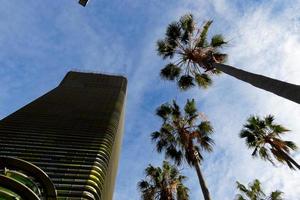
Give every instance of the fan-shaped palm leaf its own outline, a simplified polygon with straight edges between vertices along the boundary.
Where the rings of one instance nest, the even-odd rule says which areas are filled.
[[[203,27],[199,38],[196,44],[196,47],[206,47],[207,43],[207,34],[210,27],[213,21],[211,20],[209,20],[205,22]]]
[[[256,157],[259,155],[263,160],[267,160],[274,164],[273,159],[274,157],[278,162],[285,163],[292,169],[296,168],[300,169],[300,165],[296,161],[292,159],[290,155],[290,151],[296,150],[297,148],[296,144],[291,141],[286,141],[281,139],[280,136],[281,135],[289,131],[289,130],[281,125],[274,123],[274,116],[269,115],[264,118],[265,119],[261,119],[257,116],[252,116],[247,119],[247,122],[244,127],[240,133],[240,137],[246,139],[246,143],[249,148],[254,148],[252,155]]]
[[[168,80],[173,80],[179,77],[181,71],[180,67],[179,67],[176,65],[172,63],[167,64],[161,71],[161,75],[160,73],[161,77],[162,77]]]

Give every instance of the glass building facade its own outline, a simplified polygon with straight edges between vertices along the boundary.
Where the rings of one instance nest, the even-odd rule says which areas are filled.
[[[28,180],[29,188],[41,199],[73,199],[108,200],[112,199],[122,138],[127,81],[125,77],[90,73],[69,72],[62,81],[59,86],[0,121],[0,178],[11,179],[18,176],[17,180]],[[0,193],[12,195],[15,193],[17,199],[26,199],[18,190],[14,191],[14,187],[8,188],[0,182]],[[8,165],[7,159],[12,159],[32,166],[36,170],[33,174],[31,170],[25,170],[19,165]],[[42,181],[40,176],[45,177]],[[23,185],[26,183],[18,181]],[[46,177],[51,180],[46,181]]]

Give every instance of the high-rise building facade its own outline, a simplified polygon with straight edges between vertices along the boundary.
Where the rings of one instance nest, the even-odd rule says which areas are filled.
[[[0,179],[7,175],[7,171],[19,174],[37,182],[36,186],[40,188],[40,199],[54,199],[53,194],[46,194],[49,189],[40,179],[38,174],[28,172],[12,165],[6,166],[6,159],[16,159],[20,162],[34,165],[48,176],[54,186],[57,199],[74,199],[111,200],[112,198],[122,137],[127,80],[123,77],[90,73],[69,72],[62,81],[59,86],[0,121]],[[0,182],[0,193],[5,190],[5,186]],[[21,193],[19,199],[26,199]],[[12,191],[13,187],[8,189]]]

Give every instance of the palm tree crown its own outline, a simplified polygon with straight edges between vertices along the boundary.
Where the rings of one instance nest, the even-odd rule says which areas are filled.
[[[185,176],[181,175],[179,171],[176,166],[171,165],[166,161],[164,161],[162,168],[158,167],[154,167],[150,165],[145,169],[146,179],[142,180],[138,183],[138,187],[142,194],[142,199],[145,200],[189,200],[189,193],[188,195],[189,190],[183,183],[186,178]]]
[[[235,199],[238,200],[283,200],[282,194],[284,193],[278,190],[277,190],[273,192],[268,196],[266,196],[264,192],[262,190],[260,181],[257,179],[256,179],[251,183],[249,184],[248,188],[244,185],[240,183],[237,180],[237,189],[243,194],[238,194]]]
[[[213,20],[209,20],[204,23],[201,28],[197,27],[193,17],[190,13],[181,17],[179,21],[175,21],[168,26],[165,34],[165,38],[157,41],[157,53],[164,59],[170,59],[171,61],[161,71],[161,77],[172,81],[176,81],[180,89],[185,90],[197,85],[203,88],[207,88],[212,84],[211,75],[223,72],[231,76],[248,83],[258,88],[265,90],[300,104],[300,85],[297,85],[245,71],[229,65],[225,65],[227,54],[222,53],[221,50],[227,43],[222,35],[220,34],[213,35],[210,39],[207,38],[208,32]]]
[[[218,34],[213,36],[209,42],[207,39],[207,34],[212,22],[211,20],[205,22],[202,28],[197,28],[192,15],[188,14],[181,17],[180,20],[172,23],[167,28],[165,38],[157,41],[157,48],[158,54],[164,58],[172,58],[176,55],[175,61],[166,65],[161,71],[161,76],[166,79],[171,80],[177,80],[179,87],[184,90],[189,88],[195,85],[195,83],[199,86],[205,88],[211,85],[211,81],[210,74],[217,74],[221,71],[216,70],[212,65],[213,62],[223,63],[228,55],[219,52],[220,48],[224,46],[227,43],[224,39],[222,35]]]
[[[260,156],[264,160],[268,160],[274,165],[273,158],[282,163],[286,163],[293,170],[295,166],[300,170],[300,166],[289,156],[290,150],[296,150],[297,148],[296,144],[291,141],[286,141],[281,139],[281,135],[289,131],[288,129],[280,125],[274,123],[274,116],[270,115],[261,120],[258,116],[252,116],[248,118],[247,122],[244,127],[240,133],[240,137],[246,139],[246,143],[248,147],[254,149],[252,156]]]
[[[184,157],[188,164],[192,166],[196,164],[203,159],[201,152],[203,150],[210,152],[212,151],[213,140],[211,139],[210,135],[213,131],[209,121],[203,121],[199,122],[199,114],[196,108],[194,99],[192,100],[188,100],[184,108],[184,114],[181,112],[179,107],[175,101],[171,104],[167,103],[160,106],[157,110],[157,115],[163,119],[163,123],[160,130],[152,133],[152,140],[156,142],[157,151],[160,152],[164,150],[167,158],[170,158],[180,165]]]

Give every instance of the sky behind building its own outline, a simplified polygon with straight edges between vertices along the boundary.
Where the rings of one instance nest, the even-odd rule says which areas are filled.
[[[208,19],[215,20],[210,33],[223,33],[230,42],[225,50],[229,55],[228,64],[256,73],[265,75],[300,85],[299,61],[300,57],[300,2],[291,0],[281,1],[267,1],[217,0],[209,1],[199,0],[165,1],[119,0],[111,1],[91,0],[85,9],[74,0],[39,1],[35,0],[22,1],[14,0],[7,1],[2,0],[0,10],[0,114],[2,118],[56,86],[68,71],[73,69],[121,74],[128,77],[128,90],[124,139],[114,200],[139,199],[136,183],[144,177],[143,172],[147,164],[159,165],[164,157],[156,153],[153,145],[150,140],[150,133],[159,128],[160,120],[154,114],[155,109],[162,103],[175,99],[183,106],[187,98],[195,98],[200,111],[204,112],[215,128],[214,138],[216,142],[214,152],[206,156],[202,166],[213,199],[234,199],[236,179],[246,184],[259,177],[267,192],[278,188],[284,192],[286,199],[295,200],[300,196],[300,173],[289,170],[287,166],[279,165],[275,167],[268,163],[251,157],[251,151],[246,148],[244,141],[238,138],[238,134],[248,116],[255,114],[261,115],[274,114],[277,121],[292,130],[286,137],[300,146],[300,109],[299,105],[235,79],[224,74],[214,78],[213,86],[207,90],[194,89],[186,92],[180,92],[174,83],[161,80],[159,76],[160,69],[166,62],[155,54],[155,41],[163,37],[167,25],[186,13],[193,13],[199,24]],[[189,177],[188,184],[191,190],[191,199],[198,199],[202,195],[194,170],[182,165],[183,173]],[[296,160],[300,162],[300,152],[293,154]]]

